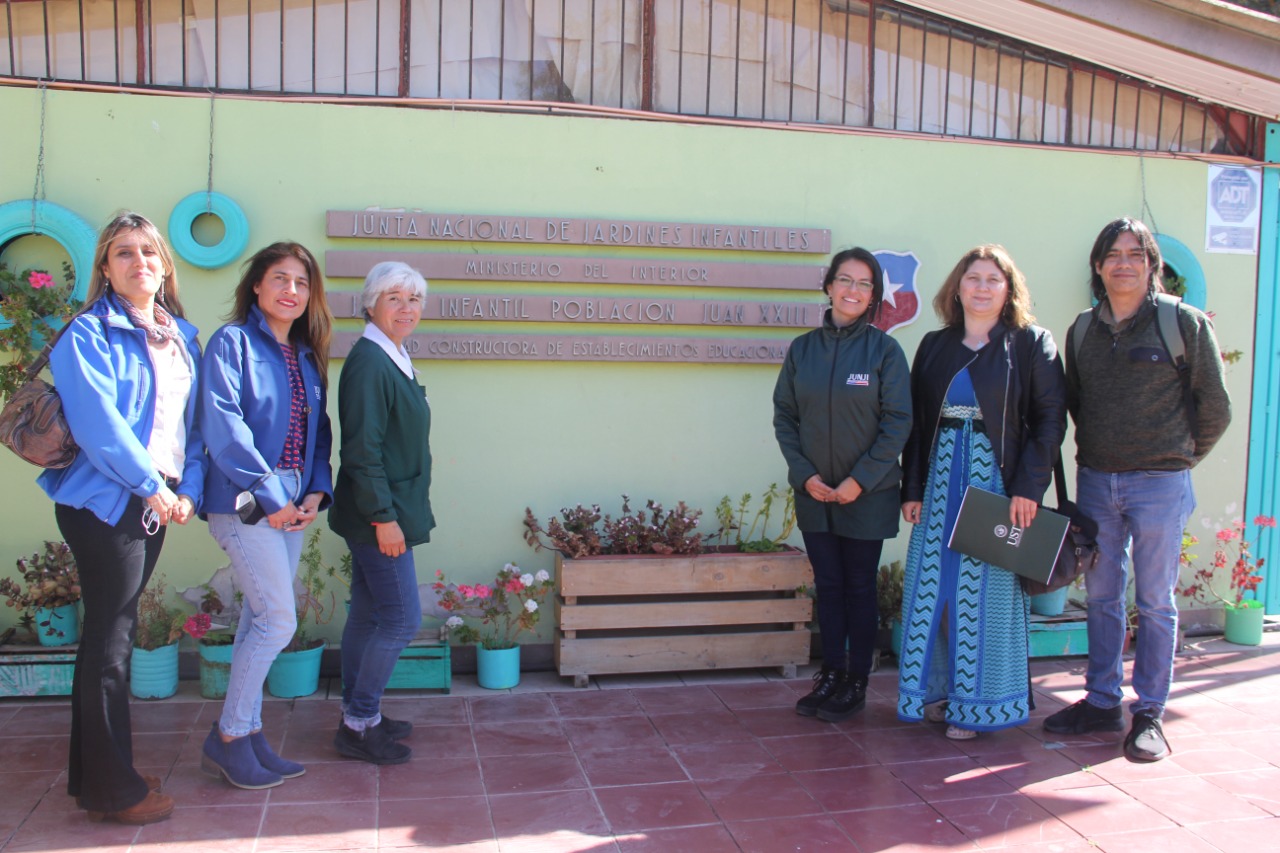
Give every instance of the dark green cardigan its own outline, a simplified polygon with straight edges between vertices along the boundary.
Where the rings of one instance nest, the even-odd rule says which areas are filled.
[[[329,520],[330,529],[347,539],[376,545],[374,522],[398,521],[408,547],[427,542],[435,523],[430,504],[431,457],[429,446],[430,411],[423,387],[417,381],[406,376],[377,344],[363,337],[354,344],[341,371],[338,400],[341,435],[340,463]]]

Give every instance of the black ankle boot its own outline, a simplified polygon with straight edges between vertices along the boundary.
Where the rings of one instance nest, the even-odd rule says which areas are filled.
[[[795,709],[798,714],[805,716],[815,716],[820,706],[834,694],[842,671],[824,667],[813,675],[813,690],[797,702]]]
[[[818,707],[816,715],[819,719],[830,722],[838,722],[849,718],[864,707],[868,680],[866,676],[856,676],[843,671],[833,694]]]

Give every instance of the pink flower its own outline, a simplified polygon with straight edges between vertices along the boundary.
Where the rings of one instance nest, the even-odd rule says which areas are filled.
[[[197,640],[201,639],[209,630],[211,626],[211,618],[209,614],[201,613],[190,617],[186,621],[183,628],[185,632]]]
[[[477,598],[489,598],[492,594],[492,589],[488,586],[483,584],[479,584],[474,587],[474,593]]]
[[[1232,541],[1236,539],[1238,535],[1237,531],[1233,529],[1223,529],[1218,531],[1216,537],[1219,541],[1226,542]]]
[[[1275,517],[1259,515],[1255,518],[1253,522],[1255,526],[1267,528],[1275,528],[1277,523]]]
[[[29,276],[28,281],[30,285],[33,289],[39,289],[43,287],[51,287],[55,284],[52,276],[45,272],[32,271]]]

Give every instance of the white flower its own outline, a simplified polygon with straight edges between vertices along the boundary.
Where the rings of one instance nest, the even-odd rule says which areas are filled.
[[[451,629],[455,629],[463,625],[464,621],[460,616],[454,615],[448,618],[445,623],[446,628]]]
[[[544,583],[550,580],[550,576],[548,572],[544,570],[539,570],[534,577],[538,583]]]
[[[531,599],[525,601],[524,608],[530,613],[536,612],[538,609],[538,605],[536,601]]]
[[[532,586],[534,582],[534,575],[527,573],[520,575],[520,580],[522,584],[526,587]]]
[[[506,563],[504,566],[504,571],[513,572],[518,572],[519,568],[516,564],[512,563]]]

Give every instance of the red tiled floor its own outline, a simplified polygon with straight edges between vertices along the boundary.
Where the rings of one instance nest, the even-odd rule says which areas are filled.
[[[744,821],[729,824],[729,830],[744,853],[773,853],[783,850],[805,853],[821,851],[846,851],[851,849],[848,835],[835,820],[825,817],[815,818],[786,818],[767,820]]]
[[[724,822],[793,817],[818,814],[823,810],[814,798],[794,778],[784,774],[762,774],[741,778],[724,778],[701,781],[697,783],[705,798]]]
[[[892,808],[879,808],[833,815],[835,819],[854,842],[859,850],[907,850],[926,847],[955,851],[979,849],[965,835],[930,806],[923,802]]]
[[[1119,783],[1115,785],[1140,802],[1144,803],[1182,826],[1224,820],[1256,819],[1269,816],[1268,812],[1204,778],[1186,776],[1173,778]]]
[[[1180,657],[1166,724],[1175,755],[1157,764],[1130,764],[1121,753],[1123,733],[1062,737],[1041,731],[1042,717],[1082,696],[1083,662],[1038,660],[1031,664],[1038,706],[1030,724],[963,742],[946,741],[939,727],[896,720],[896,675],[889,669],[872,674],[865,711],[838,725],[798,716],[793,705],[812,682],[735,673],[700,675],[688,685],[669,675],[653,688],[638,680],[578,691],[544,673],[531,674],[518,693],[468,692],[470,676],[459,676],[454,695],[388,695],[385,713],[415,723],[410,763],[381,768],[337,756],[331,743],[341,713],[332,687],[304,700],[267,700],[263,710],[268,739],[284,756],[306,763],[308,774],[266,791],[243,791],[199,772],[200,748],[221,704],[196,698],[189,683],[173,701],[134,703],[134,750],[139,769],[160,775],[179,808],[169,821],[143,828],[91,823],[64,792],[68,706],[60,699],[0,701],[0,851],[156,853],[449,850],[453,853],[754,851],[813,850],[860,851],[1012,849],[1020,853],[1197,853],[1280,850],[1280,723],[1272,712],[1280,696],[1280,635],[1268,635],[1264,647],[1242,651],[1211,639]]]
[[[714,812],[695,784],[689,781],[596,789],[596,795],[604,814],[615,833],[713,823],[719,822]]]
[[[728,749],[721,743],[674,745],[671,750],[692,780],[703,780],[748,776],[766,773],[782,772],[782,767],[766,749],[756,742],[743,742]]]
[[[512,756],[497,756],[481,757],[480,764],[485,788],[489,794],[508,794],[579,789],[587,787],[587,783],[577,758],[571,754],[542,754],[521,756],[519,760],[512,760]]]
[[[429,798],[388,801],[380,804],[378,812],[378,843],[380,847],[444,846],[495,840],[487,798],[480,796],[434,796]]]

